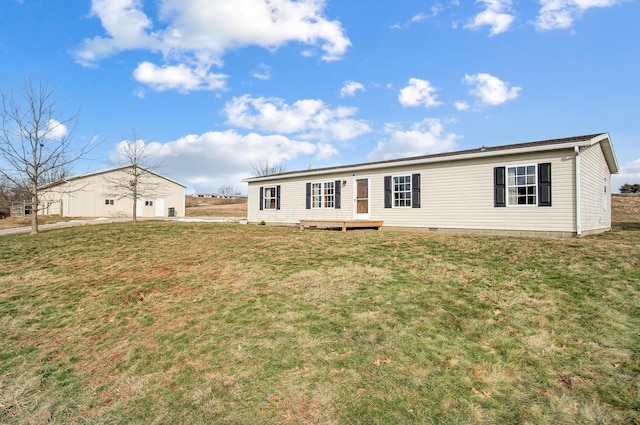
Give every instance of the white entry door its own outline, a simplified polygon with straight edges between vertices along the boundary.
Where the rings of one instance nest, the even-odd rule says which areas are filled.
[[[369,177],[359,177],[355,176],[354,179],[354,219],[370,219],[369,183]]]
[[[164,212],[164,208],[165,202],[164,204],[164,199],[156,199],[155,204],[155,216],[158,217],[163,217],[165,216]]]

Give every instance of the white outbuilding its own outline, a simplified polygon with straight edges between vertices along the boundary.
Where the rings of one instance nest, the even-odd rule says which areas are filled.
[[[128,171],[131,166],[126,166],[68,178],[40,188],[40,201],[43,215],[58,215],[68,217],[133,217],[133,201],[132,196],[118,188],[122,186],[122,182],[128,182],[131,175]],[[137,218],[148,217],[185,217],[185,186],[168,178],[148,170],[142,169],[145,177],[139,182],[141,189],[136,205],[136,214]]]

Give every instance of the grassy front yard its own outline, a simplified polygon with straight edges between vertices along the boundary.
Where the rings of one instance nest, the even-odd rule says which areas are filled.
[[[438,233],[300,231],[290,228],[192,223],[144,222],[81,227],[46,232],[39,236],[0,236],[0,423],[233,423],[237,424],[346,423],[640,423],[640,226],[630,222],[607,234],[579,239],[557,239],[443,235]]]

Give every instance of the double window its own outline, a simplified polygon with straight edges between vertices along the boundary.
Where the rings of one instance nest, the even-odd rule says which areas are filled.
[[[420,208],[420,174],[407,174],[405,175],[385,176],[384,180],[385,200],[385,208]]]
[[[145,201],[145,206],[153,206],[153,201]]]
[[[551,163],[541,163],[539,164],[528,164],[494,168],[494,206],[498,207],[515,206],[551,206]]]
[[[340,179],[335,181],[315,182],[306,183],[306,209],[317,209],[321,208],[340,209],[341,197],[341,183]]]
[[[112,199],[105,199],[105,205],[114,205],[114,200]]]
[[[330,181],[328,182],[315,182],[311,183],[311,198],[311,208],[335,208],[335,189],[336,185],[334,181]]]

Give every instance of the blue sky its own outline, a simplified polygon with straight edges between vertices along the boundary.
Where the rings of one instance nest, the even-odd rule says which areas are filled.
[[[606,132],[610,133],[622,173],[613,179],[614,190],[624,183],[640,183],[640,0],[556,0],[400,1],[378,0],[0,0],[0,88],[5,91],[19,90],[26,78],[45,81],[55,87],[62,119],[79,110],[79,125],[74,136],[79,144],[102,139],[89,160],[76,164],[75,174],[108,169],[121,141],[135,134],[144,141],[155,162],[164,164],[158,171],[188,186],[188,192],[210,193],[227,184],[246,192],[242,179],[250,176],[251,164],[263,160],[284,164],[288,171],[514,143]]]

